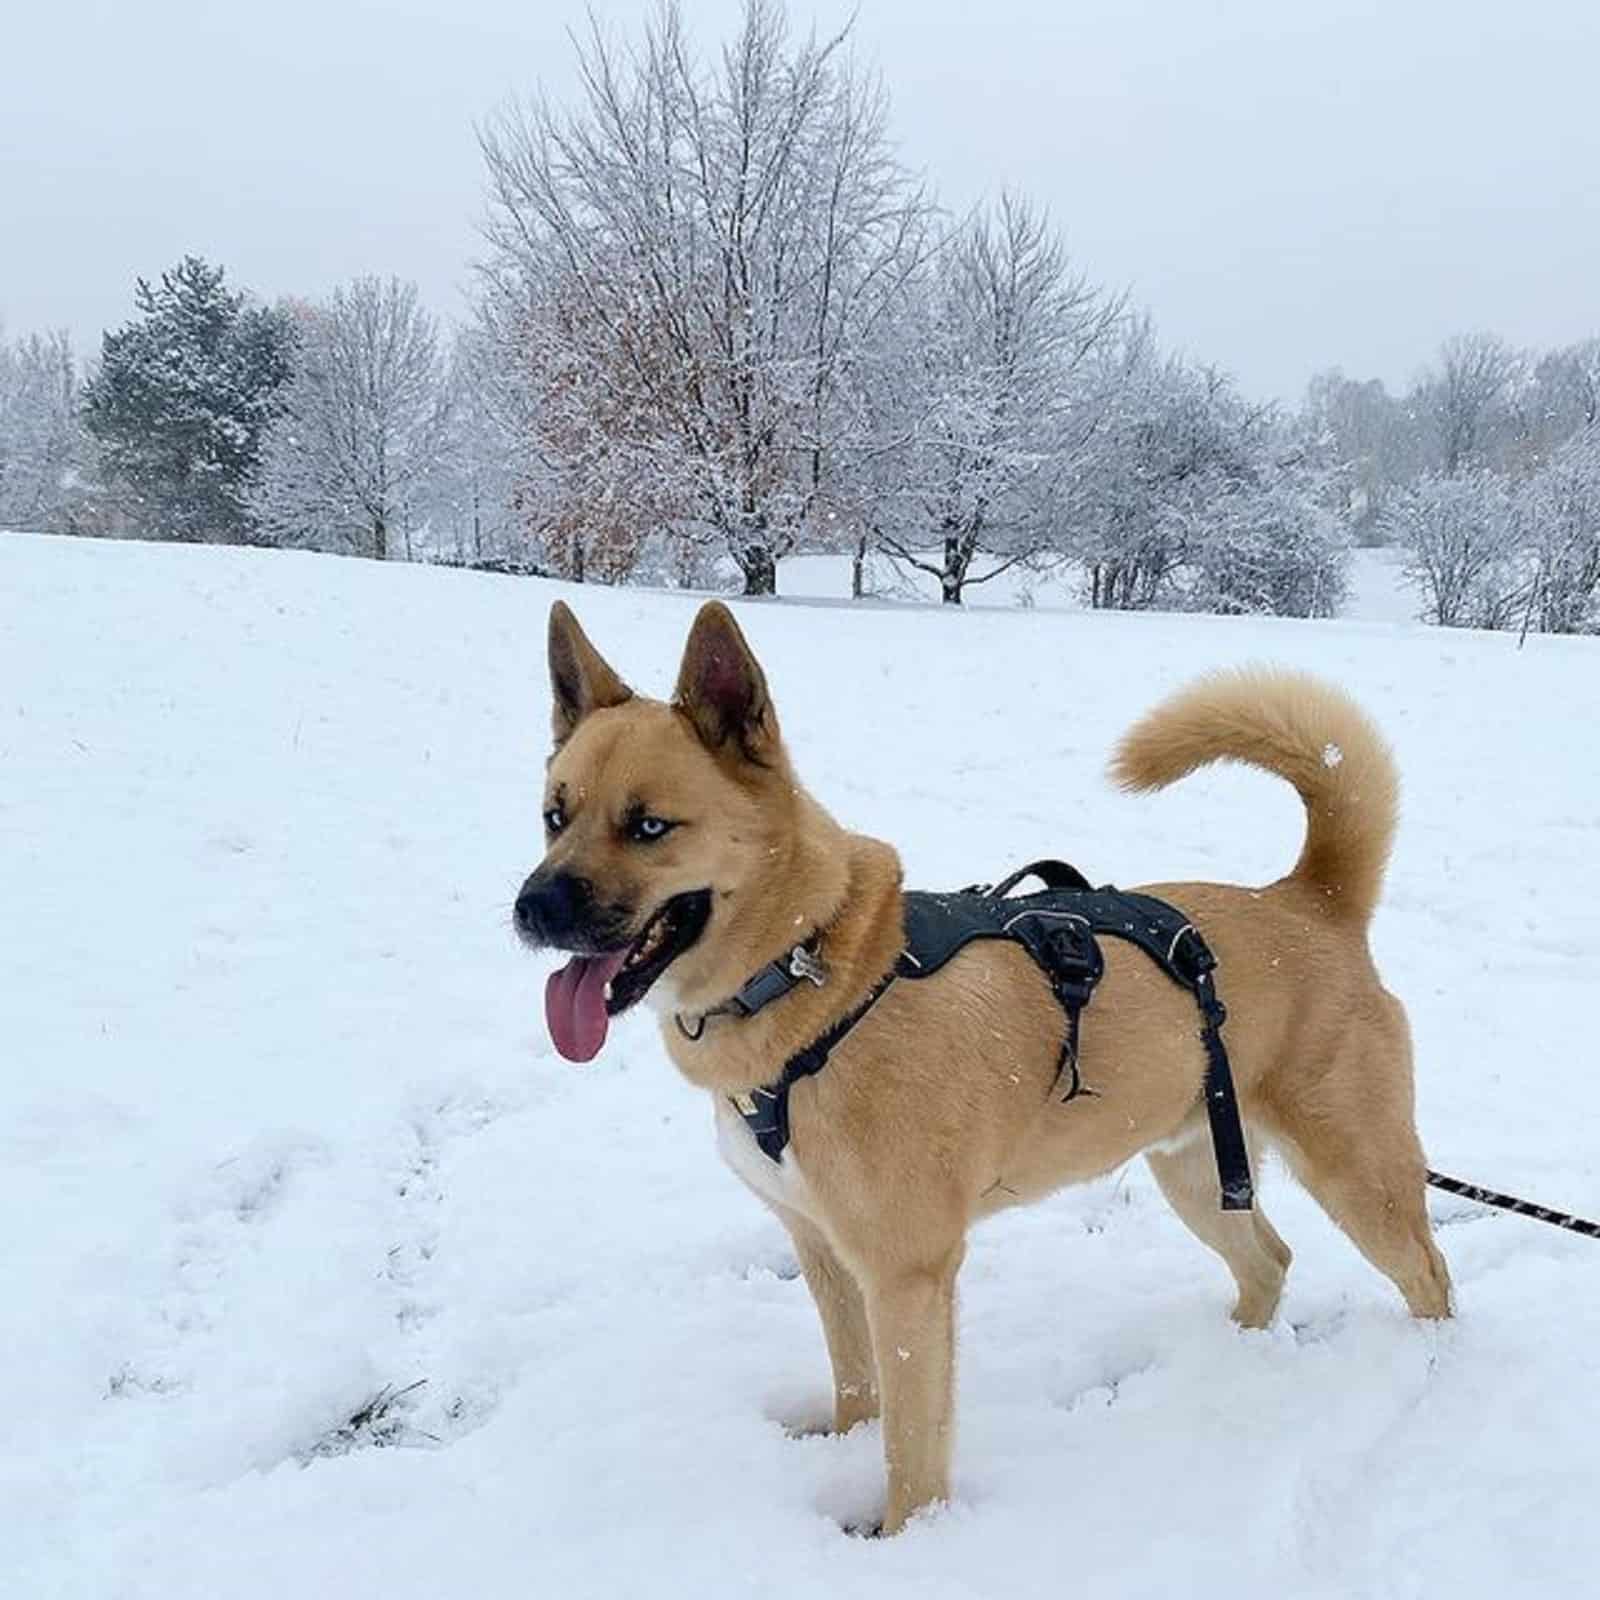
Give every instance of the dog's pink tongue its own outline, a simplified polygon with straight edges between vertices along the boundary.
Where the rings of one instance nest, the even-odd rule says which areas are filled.
[[[604,990],[622,966],[625,952],[594,957],[574,956],[565,966],[548,978],[546,990],[547,1023],[553,1042],[566,1060],[585,1063],[596,1056],[604,1044],[608,1028]]]

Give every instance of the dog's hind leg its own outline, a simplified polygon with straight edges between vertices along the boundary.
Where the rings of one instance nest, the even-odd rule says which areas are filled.
[[[1410,1036],[1403,1009],[1394,998],[1382,993],[1361,1012],[1346,1011],[1338,1049],[1314,1071],[1281,1069],[1258,1083],[1259,1115],[1300,1182],[1368,1260],[1398,1287],[1414,1317],[1439,1319],[1452,1315],[1449,1271],[1434,1242],[1426,1208],[1426,1162],[1415,1128]]]
[[[1217,1169],[1209,1139],[1201,1123],[1185,1141],[1173,1148],[1146,1150],[1146,1160],[1166,1199],[1191,1231],[1223,1259],[1238,1285],[1238,1297],[1231,1315],[1240,1325],[1253,1328],[1265,1327],[1275,1313],[1292,1253],[1259,1209],[1231,1212],[1220,1209]]]
[[[1447,1267],[1433,1239],[1425,1203],[1425,1159],[1409,1119],[1379,1119],[1377,1104],[1369,1106],[1362,1125],[1353,1129],[1320,1124],[1282,1142],[1283,1153],[1294,1174],[1367,1259],[1398,1287],[1414,1317],[1445,1318],[1452,1314],[1451,1283]]]

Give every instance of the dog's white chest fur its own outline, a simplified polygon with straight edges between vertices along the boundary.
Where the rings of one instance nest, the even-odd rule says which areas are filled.
[[[773,1161],[763,1152],[750,1131],[725,1096],[717,1094],[714,1098],[718,1150],[724,1161],[747,1186],[768,1203],[809,1215],[811,1210],[809,1188],[789,1149],[785,1149],[781,1161]]]

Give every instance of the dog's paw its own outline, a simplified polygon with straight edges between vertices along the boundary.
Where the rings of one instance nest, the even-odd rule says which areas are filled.
[[[817,1438],[841,1438],[854,1431],[864,1423],[876,1421],[875,1414],[843,1418],[831,1417],[821,1414],[796,1418],[774,1418],[787,1437],[794,1440],[805,1440]]]
[[[830,1402],[819,1395],[808,1396],[802,1389],[773,1397],[766,1411],[767,1418],[790,1439],[801,1440],[832,1436],[840,1431],[835,1424],[835,1411]]]
[[[851,1432],[862,1423],[876,1420],[881,1412],[877,1390],[849,1387],[835,1395],[831,1405],[820,1397],[808,1398],[803,1390],[775,1398],[766,1414],[791,1438],[841,1437]]]
[[[884,1523],[882,1519],[849,1522],[841,1524],[841,1530],[847,1537],[866,1540],[879,1540],[885,1538]]]
[[[833,1436],[836,1432],[831,1419],[821,1414],[798,1418],[772,1418],[790,1440],[804,1440]]]

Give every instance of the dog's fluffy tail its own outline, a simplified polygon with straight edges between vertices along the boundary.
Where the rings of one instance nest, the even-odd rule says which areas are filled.
[[[1300,794],[1307,812],[1307,838],[1291,876],[1323,891],[1341,915],[1367,922],[1376,903],[1395,828],[1399,781],[1392,755],[1374,725],[1345,693],[1312,677],[1283,670],[1249,669],[1208,675],[1147,713],[1122,739],[1112,763],[1113,778],[1127,790],[1146,791],[1161,788],[1214,760],[1246,763],[1287,779]]]

